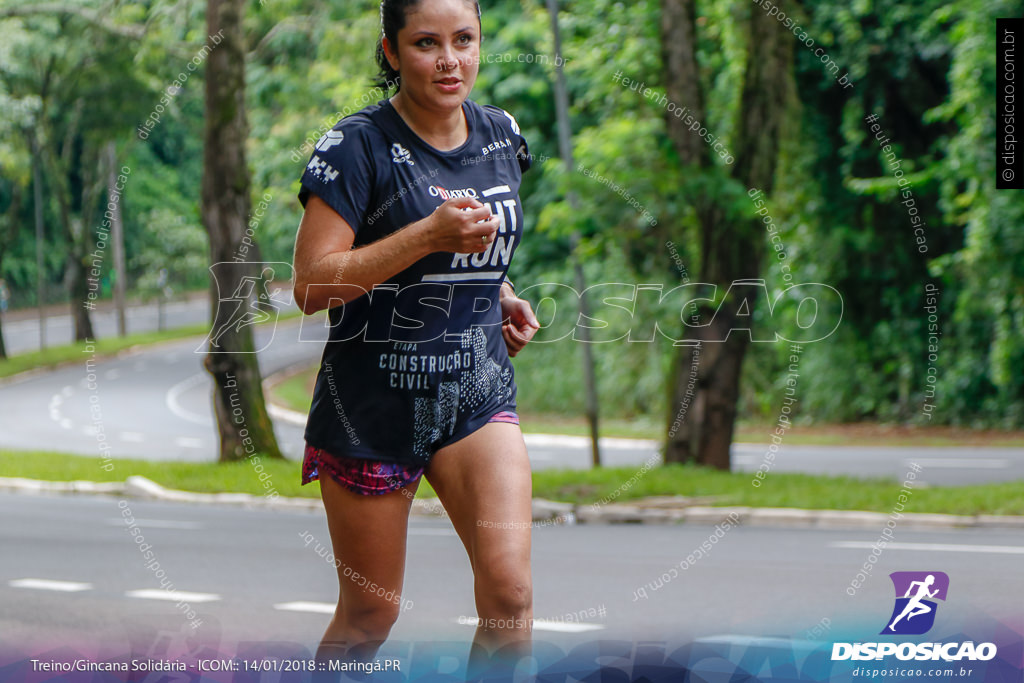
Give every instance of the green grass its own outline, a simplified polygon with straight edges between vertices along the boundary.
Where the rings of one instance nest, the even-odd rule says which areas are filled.
[[[290,375],[281,381],[274,384],[270,389],[267,398],[277,404],[295,411],[305,414],[309,413],[312,397],[312,382],[317,370],[318,364],[309,368]]]
[[[721,472],[693,466],[671,466],[650,470],[625,487],[640,468],[612,468],[584,471],[537,471],[533,476],[535,497],[580,504],[596,503],[618,491],[617,502],[659,495],[714,496],[716,505],[876,511],[890,513],[897,501],[901,485],[888,480],[770,473],[759,488],[751,486],[751,474]],[[166,487],[197,492],[242,492],[261,495],[266,492],[249,462],[225,464],[115,460],[113,471],[104,471],[98,458],[39,451],[27,452],[0,450],[0,476],[63,481],[81,480],[115,482],[140,474]],[[1024,481],[955,487],[918,488],[913,491],[905,511],[967,515],[980,514],[1024,515]],[[270,475],[269,481],[281,496],[319,498],[319,485],[300,486],[300,466],[298,462],[262,459],[261,463]],[[435,496],[425,480],[417,495],[422,498]]]
[[[581,472],[544,470],[533,473],[534,495],[554,500],[584,504],[600,501],[619,490],[618,502],[651,496],[670,495],[716,497],[714,505],[874,511],[890,513],[903,486],[891,480],[796,474],[769,473],[757,489],[752,484],[753,474],[724,472],[693,466],[673,465],[656,469],[639,476],[625,491],[621,489],[641,468],[611,468]],[[1024,515],[1024,481],[1006,483],[952,487],[921,488],[913,490],[905,511],[967,515],[980,514]]]
[[[204,493],[235,492],[263,495],[268,491],[259,480],[254,469],[255,462],[245,461],[229,463],[158,462],[133,459],[114,459],[112,471],[103,470],[101,458],[45,451],[13,451],[0,449],[0,476],[59,481],[123,482],[128,476],[141,475],[168,488]],[[270,476],[267,480],[280,496],[320,498],[319,484],[300,485],[301,467],[299,462],[261,458],[259,463]],[[429,486],[421,486],[421,496],[435,496]]]

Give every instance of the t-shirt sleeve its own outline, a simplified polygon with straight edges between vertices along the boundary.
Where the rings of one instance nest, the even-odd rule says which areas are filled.
[[[532,166],[532,158],[529,152],[527,143],[524,137],[520,133],[519,138],[519,145],[516,154],[516,156],[520,166],[521,172],[525,173]]]
[[[506,111],[493,105],[485,105],[485,109],[497,120],[502,128],[511,130],[511,138],[516,148],[516,158],[519,164],[521,172],[524,173],[531,167],[532,163],[527,143],[521,132],[520,126],[514,117]]]
[[[342,217],[357,234],[361,228],[370,202],[375,169],[365,123],[345,119],[321,137],[316,144],[301,179],[301,187],[298,197],[304,208],[311,194],[315,194]]]

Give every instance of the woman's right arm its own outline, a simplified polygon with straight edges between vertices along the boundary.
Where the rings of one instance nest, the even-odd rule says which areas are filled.
[[[479,253],[486,250],[498,228],[498,217],[490,214],[489,208],[472,198],[449,199],[430,215],[372,243],[353,249],[355,231],[341,216],[316,195],[310,195],[297,235],[293,261],[295,279],[293,292],[297,304],[307,316],[336,304],[353,300],[430,254],[439,251],[458,253]],[[489,235],[488,243],[481,239]]]

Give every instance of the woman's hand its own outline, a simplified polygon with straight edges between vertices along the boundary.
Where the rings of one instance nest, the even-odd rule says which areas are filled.
[[[534,336],[540,326],[528,301],[520,299],[513,294],[507,294],[506,286],[503,284],[500,303],[504,320],[502,332],[510,357],[515,357]]]
[[[499,226],[499,218],[491,213],[489,208],[472,197],[462,197],[447,200],[425,219],[424,231],[433,251],[460,253],[481,253],[487,250],[494,239]]]

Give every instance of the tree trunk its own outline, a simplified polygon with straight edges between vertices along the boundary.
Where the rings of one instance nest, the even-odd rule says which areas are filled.
[[[70,316],[73,322],[74,341],[95,340],[95,335],[91,320],[90,311],[93,304],[88,298],[89,286],[88,276],[89,264],[86,235],[81,218],[72,216],[68,199],[60,189],[55,188],[62,222],[68,246],[64,284],[69,293]]]
[[[88,299],[88,255],[89,249],[87,236],[92,232],[84,229],[83,224],[87,214],[85,196],[89,182],[82,177],[82,205],[76,217],[72,207],[73,193],[71,176],[75,167],[75,142],[79,134],[78,128],[84,103],[81,98],[75,102],[59,151],[54,151],[51,146],[43,145],[39,147],[41,156],[48,162],[53,194],[56,199],[67,245],[66,268],[64,284],[69,293],[69,303],[75,341],[94,340],[95,336],[89,312],[91,303]],[[83,164],[77,168],[88,176],[88,165]],[[51,139],[55,142],[57,136],[52,134]]]
[[[21,186],[16,182],[12,182],[12,195],[6,219],[6,233],[0,243],[0,272],[2,272],[2,265],[8,250],[14,243],[18,235],[19,221],[22,205]],[[2,326],[2,315],[0,315],[0,359],[7,359],[7,355]],[[0,283],[0,287],[5,286]]]
[[[700,234],[701,280],[720,287],[718,311],[706,306],[700,309],[701,327],[687,327],[686,338],[694,343],[679,346],[671,381],[669,427],[665,451],[665,462],[694,462],[725,470],[730,469],[730,449],[734,430],[742,365],[751,335],[741,330],[730,333],[734,324],[752,314],[757,300],[741,288],[731,289],[732,282],[758,279],[766,242],[759,221],[749,219],[727,220],[726,209],[709,200],[696,208]],[[768,195],[773,187],[782,127],[792,88],[792,36],[760,9],[752,6],[749,29],[748,52],[735,140],[735,159],[730,175],[748,188],[762,189]],[[663,0],[662,37],[668,96],[682,98],[695,117],[704,122],[703,97],[696,57],[695,0]],[[705,142],[667,114],[668,131],[684,165],[692,166],[696,172],[708,172],[711,164]],[[685,407],[685,420],[678,419]]]
[[[71,263],[67,274],[71,299],[72,314],[74,318],[76,341],[92,340],[96,338],[89,313],[95,306],[95,293],[90,300],[90,292],[99,285],[93,279],[91,269],[97,259],[94,255],[98,247],[90,221],[96,214],[96,203],[104,192],[102,177],[102,160],[95,150],[87,147],[81,154],[80,188],[78,216],[71,218],[69,244]]]
[[[703,88],[696,58],[696,0],[663,0],[661,26],[662,57],[666,76],[665,88],[668,100],[679,106],[686,106],[696,121],[705,121]],[[709,152],[704,140],[690,131],[681,119],[667,112],[665,117],[668,135],[685,166],[706,167],[709,162]]]
[[[124,238],[121,208],[121,201],[117,200],[110,208],[112,215],[110,222],[110,246],[113,256],[113,271],[114,275],[113,294],[117,323],[117,336],[124,337],[127,333],[126,324],[125,295],[127,280],[124,249]],[[107,199],[118,193],[117,186],[118,170],[116,166],[116,143],[111,140],[104,147],[104,155],[107,167]]]
[[[243,30],[244,0],[207,0],[208,36],[220,35],[221,41],[211,48],[206,64],[205,91],[206,100],[203,179],[202,184],[202,219],[209,236],[211,263],[232,263],[243,238],[250,210],[250,179],[245,153],[248,130],[245,108],[245,50]],[[219,461],[224,462],[242,459],[255,453],[265,457],[282,458],[265,405],[251,325],[231,324],[234,308],[218,305],[221,298],[239,290],[245,277],[259,278],[258,265],[238,264],[212,271],[211,288],[212,331],[221,332],[214,342],[213,332],[204,365],[215,379],[213,398],[220,441]]]
[[[696,59],[696,0],[662,0],[661,32],[662,57],[666,75],[665,84],[667,98],[678,106],[687,106],[695,120],[705,121],[703,88]],[[668,428],[664,458],[666,463],[682,463],[697,460],[700,429],[703,422],[695,417],[702,414],[707,392],[702,390],[700,374],[703,348],[697,344],[681,344],[675,357],[670,382]],[[709,156],[702,140],[688,131],[682,121],[666,112],[665,118],[668,135],[684,167],[692,168],[695,173],[700,173],[709,166]],[[691,328],[686,327],[686,337],[692,337]],[[697,221],[703,226],[705,222],[702,215]],[[690,374],[696,368],[697,376]]]
[[[89,290],[89,283],[88,274],[91,264],[88,253],[85,249],[85,238],[80,235],[77,241],[73,242],[70,246],[71,251],[68,258],[66,281],[70,295],[70,309],[74,327],[75,341],[93,341],[96,337],[89,312],[94,304],[88,298]],[[77,224],[76,230],[82,234],[81,220],[73,219]]]

